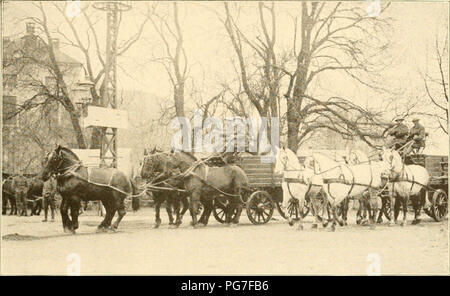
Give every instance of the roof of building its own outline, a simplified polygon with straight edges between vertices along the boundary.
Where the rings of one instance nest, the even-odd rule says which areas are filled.
[[[36,35],[25,35],[21,37],[13,40],[12,40],[7,37],[3,39],[3,57],[5,61],[14,57],[14,55],[18,55],[35,59],[38,62],[43,62],[48,61],[49,57],[48,48],[47,43],[43,39]],[[54,47],[54,52],[56,60],[59,63],[78,65],[81,67],[82,63],[71,57],[63,52],[58,48]]]

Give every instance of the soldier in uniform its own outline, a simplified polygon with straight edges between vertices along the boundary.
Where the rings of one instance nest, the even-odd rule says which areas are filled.
[[[418,118],[414,118],[412,121],[414,125],[410,130],[409,133],[408,140],[413,140],[412,145],[410,145],[405,153],[407,154],[411,152],[411,151],[415,151],[416,154],[420,149],[425,147],[425,139],[426,135],[424,126],[421,125]]]
[[[14,189],[16,201],[16,203],[18,203],[19,212],[19,216],[23,216],[21,215],[27,216],[27,199],[28,185],[28,181],[26,177],[21,174],[19,174],[13,177],[12,186]]]
[[[41,221],[43,222],[47,222],[48,213],[48,209],[50,206],[51,214],[51,221],[54,222],[55,208],[55,196],[57,191],[56,188],[56,180],[54,177],[50,177],[46,182],[44,182],[43,192],[44,206],[44,220]]]
[[[404,124],[403,123],[404,119],[402,118],[398,118],[396,119],[395,120],[396,124],[389,130],[388,135],[394,137],[388,142],[387,147],[389,148],[393,148],[397,150],[404,146],[407,142],[407,138],[409,133],[409,131],[408,127]]]

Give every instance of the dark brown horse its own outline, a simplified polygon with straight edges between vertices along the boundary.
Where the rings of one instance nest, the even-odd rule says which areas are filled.
[[[195,227],[199,223],[207,225],[209,218],[214,206],[214,201],[217,196],[222,195],[225,199],[226,209],[225,224],[233,223],[234,225],[238,225],[243,203],[242,195],[250,192],[248,178],[243,170],[239,167],[235,165],[228,165],[221,167],[209,167],[202,161],[197,160],[192,154],[184,152],[173,153],[172,161],[173,166],[183,173],[180,176],[184,183],[184,187],[190,195],[190,212],[192,219],[191,225]],[[199,220],[197,222],[199,203],[203,204],[204,210]],[[232,217],[235,212],[234,220]]]
[[[17,205],[19,209],[18,214],[20,216],[27,216],[28,214],[28,206],[27,197],[29,185],[28,179],[23,175],[22,174],[18,174],[12,177],[12,187],[14,191],[16,204]]]
[[[15,196],[15,192],[12,181],[12,176],[9,177],[3,180],[2,187],[2,215],[6,214],[7,207],[8,201],[10,206],[10,211],[9,215],[17,215],[17,208]]]
[[[43,181],[47,181],[51,174],[55,174],[57,178],[57,189],[62,197],[60,209],[62,218],[64,231],[74,233],[78,226],[78,218],[81,201],[89,201],[100,200],[106,209],[106,214],[104,219],[98,227],[98,230],[103,231],[109,228],[117,229],[120,222],[126,213],[125,206],[125,198],[133,193],[133,198],[137,198],[135,195],[135,188],[129,177],[119,170],[112,168],[93,168],[89,170],[83,165],[79,159],[70,149],[59,146],[48,156],[44,167],[42,177]],[[118,217],[111,228],[111,222],[117,210]],[[70,207],[72,220],[69,218],[68,211]]]
[[[155,148],[150,152],[145,154],[140,173],[142,178],[158,187],[165,189],[151,189],[155,206],[155,219],[154,228],[158,228],[161,225],[160,210],[161,205],[165,200],[166,204],[166,210],[168,214],[170,227],[177,227],[182,224],[182,218],[188,208],[189,203],[188,200],[187,193],[182,191],[184,187],[183,181],[175,178],[171,178],[173,174],[180,172],[173,165],[171,153],[159,151]],[[175,212],[176,220],[174,224],[173,214],[172,210]],[[180,212],[180,202],[184,206]]]
[[[43,192],[43,182],[40,175],[28,179],[28,184],[27,201],[30,206],[31,210],[31,215],[40,215],[40,213],[43,207],[43,198],[42,200]]]

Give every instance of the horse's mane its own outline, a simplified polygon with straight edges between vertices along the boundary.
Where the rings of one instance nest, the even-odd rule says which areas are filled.
[[[190,152],[182,151],[181,151],[178,153],[184,154],[191,158],[192,160],[196,161],[198,160],[197,157]]]
[[[79,161],[79,159],[77,155],[71,150],[69,148],[63,147],[61,145],[60,149],[65,152],[71,155],[77,160]]]
[[[295,162],[296,166],[300,169],[302,166],[297,156],[293,151],[288,148],[285,148],[286,153],[288,156],[290,161],[291,161]]]

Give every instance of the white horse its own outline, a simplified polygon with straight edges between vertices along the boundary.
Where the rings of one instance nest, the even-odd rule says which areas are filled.
[[[342,227],[344,224],[336,214],[336,208],[342,201],[348,197],[358,196],[369,190],[370,197],[367,202],[367,206],[369,210],[369,221],[373,229],[375,226],[374,221],[380,206],[381,201],[376,192],[386,186],[386,179],[384,175],[389,168],[388,162],[380,161],[363,164],[351,165],[340,163],[333,160],[329,157],[320,153],[313,153],[313,157],[316,165],[315,168],[315,174],[321,174],[323,179],[323,189],[326,194],[332,210],[333,216],[333,222],[330,230],[334,231],[337,221]]]
[[[407,209],[408,202],[411,197],[418,197],[413,202],[415,216],[412,224],[416,224],[420,222],[420,213],[422,206],[427,207],[428,203],[428,193],[427,188],[430,178],[428,171],[423,167],[419,165],[405,165],[400,155],[396,150],[383,148],[382,157],[389,165],[389,179],[390,205],[391,209],[390,214],[390,225],[397,224],[398,210],[396,214],[394,211],[395,197],[400,198],[403,210],[403,220],[401,223],[402,226],[406,225]],[[394,212],[394,219],[391,218]]]
[[[315,217],[315,220],[311,228],[317,228],[317,225],[320,221],[319,212],[315,207],[317,202],[315,198],[322,188],[323,183],[320,175],[315,175],[313,169],[301,165],[295,153],[289,149],[284,147],[277,150],[276,161],[274,172],[277,175],[282,175],[283,177],[282,183],[283,195],[283,208],[286,209],[290,199],[297,199],[299,204],[299,220],[298,229],[302,230],[303,226],[302,221],[305,202],[305,198],[309,195],[311,207],[311,210]],[[290,217],[288,217],[289,225],[293,226],[294,220]],[[326,227],[327,222],[323,219],[323,226]]]

